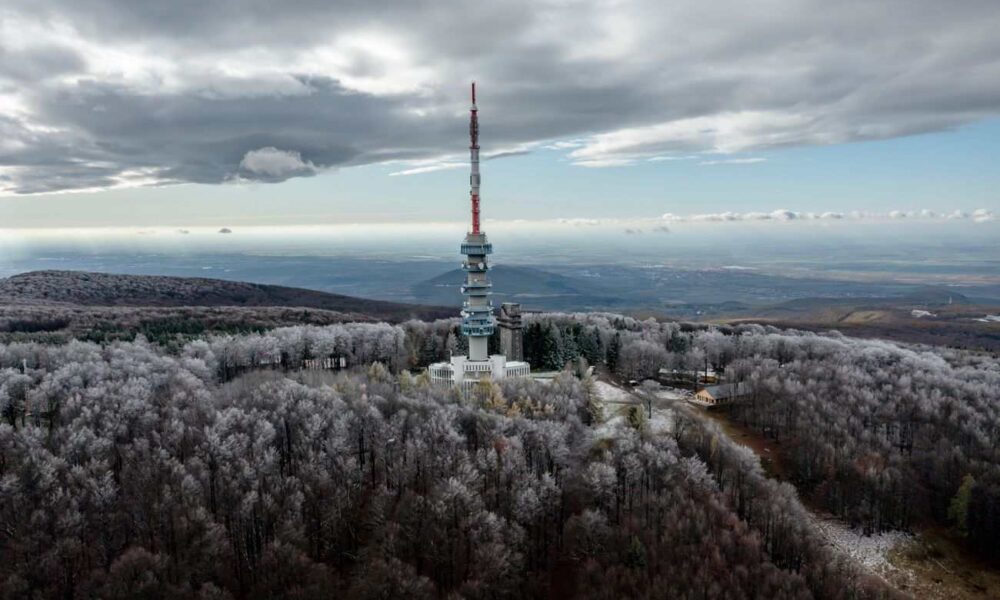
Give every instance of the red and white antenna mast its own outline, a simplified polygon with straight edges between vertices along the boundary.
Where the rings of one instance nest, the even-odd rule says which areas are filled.
[[[472,81],[471,88],[472,103],[470,111],[470,152],[471,174],[470,180],[471,188],[472,222],[472,233],[477,235],[480,231],[480,198],[479,193],[480,183],[479,160],[478,129],[478,121],[476,101],[476,84]]]

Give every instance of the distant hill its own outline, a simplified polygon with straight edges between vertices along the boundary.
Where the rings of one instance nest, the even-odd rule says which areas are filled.
[[[962,288],[963,293],[950,286],[934,286],[888,281],[855,281],[777,276],[752,270],[670,268],[661,266],[579,265],[546,268],[500,264],[490,270],[495,302],[518,301],[528,310],[629,312],[686,319],[720,318],[725,316],[786,317],[830,310],[838,311],[864,305],[869,307],[902,306],[925,308],[945,305],[998,304],[998,299],[972,297],[966,294],[990,292],[988,288]],[[455,269],[412,284],[407,299],[424,304],[459,306],[462,301],[459,284],[466,278],[463,270]]]
[[[489,275],[494,287],[493,302],[497,304],[506,301],[520,302],[527,309],[574,310],[611,309],[635,305],[634,300],[626,294],[616,292],[608,286],[580,277],[570,277],[531,267],[498,265],[490,269]],[[464,271],[455,269],[414,285],[412,292],[416,301],[426,304],[459,306],[463,300],[459,287],[465,279]]]
[[[979,302],[949,288],[936,286],[925,286],[909,291],[904,294],[885,297],[861,298],[840,298],[816,297],[800,298],[765,306],[749,307],[731,312],[735,316],[740,315],[758,318],[803,320],[812,321],[842,321],[851,315],[859,312],[880,313],[903,312],[909,317],[911,311],[915,309],[934,309],[963,306],[972,307]],[[975,309],[976,314],[982,310]]]
[[[437,306],[423,306],[366,299],[305,289],[203,278],[129,275],[54,270],[28,272],[0,280],[0,303],[24,305],[69,305],[93,307],[289,307],[308,308],[360,315],[375,319],[397,322],[412,318],[429,320],[454,316],[455,309]]]
[[[1000,314],[1000,303],[987,304],[944,287],[925,286],[899,296],[884,298],[802,298],[764,307],[749,307],[713,317],[714,321],[731,323],[750,322],[765,323],[779,327],[821,331],[835,329],[852,336],[882,338],[899,341],[987,350],[994,352],[1000,350],[1000,323],[994,315]]]

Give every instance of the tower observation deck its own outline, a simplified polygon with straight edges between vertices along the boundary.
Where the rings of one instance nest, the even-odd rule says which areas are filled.
[[[497,379],[514,376],[529,376],[531,367],[526,363],[518,360],[508,362],[503,354],[489,356],[487,344],[497,325],[491,301],[492,285],[488,277],[489,266],[488,257],[493,251],[492,245],[480,227],[480,209],[479,130],[475,82],[472,87],[472,104],[470,110],[470,166],[471,228],[461,244],[460,251],[465,257],[462,267],[467,277],[460,290],[465,297],[461,314],[462,318],[461,331],[468,339],[468,356],[452,357],[450,363],[435,363],[428,368],[433,381],[454,383],[462,386],[466,391],[483,379]]]

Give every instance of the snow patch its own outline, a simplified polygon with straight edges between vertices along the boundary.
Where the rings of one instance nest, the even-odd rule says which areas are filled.
[[[620,388],[603,381],[597,381],[595,385],[598,396],[602,402],[623,403],[634,403],[636,401],[629,392]]]
[[[892,531],[866,536],[860,528],[852,528],[838,519],[830,517],[820,517],[816,516],[814,523],[829,543],[843,553],[856,561],[870,571],[879,572],[896,569],[888,560],[888,553],[898,545],[912,541],[915,536],[899,531]]]

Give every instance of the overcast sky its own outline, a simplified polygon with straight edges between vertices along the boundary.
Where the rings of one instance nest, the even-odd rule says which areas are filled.
[[[995,0],[802,1],[708,2],[532,0],[504,2],[271,0],[5,0],[0,8],[0,213],[3,227],[336,223],[362,221],[460,220],[465,216],[468,81],[480,81],[484,154],[484,211],[489,217],[538,219],[679,218],[726,213],[757,216],[781,209],[819,214],[964,211],[971,222],[988,222],[1000,211],[1000,123],[1000,8]]]

